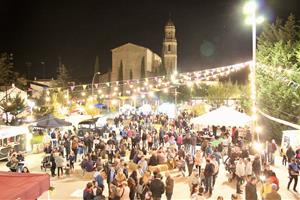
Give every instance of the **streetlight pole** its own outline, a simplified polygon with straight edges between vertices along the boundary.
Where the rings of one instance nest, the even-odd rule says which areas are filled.
[[[246,23],[251,25],[252,27],[252,63],[250,67],[250,73],[251,93],[251,99],[253,104],[252,111],[252,122],[251,131],[254,135],[255,132],[257,135],[257,139],[258,143],[260,141],[259,137],[259,133],[257,125],[257,119],[256,110],[257,112],[256,105],[256,86],[255,82],[256,76],[256,29],[257,23],[261,23],[265,20],[261,16],[257,18],[256,14],[257,6],[255,0],[250,0],[245,4],[244,8],[244,12],[247,16],[246,21]]]
[[[94,73],[92,81],[92,105],[94,102],[94,85],[95,77],[98,75],[100,75],[100,72],[95,72],[97,73]],[[92,117],[93,119],[93,114]]]
[[[95,72],[97,73],[94,73],[92,81],[92,98],[94,101],[94,85],[95,77],[98,75],[100,75],[100,72]]]

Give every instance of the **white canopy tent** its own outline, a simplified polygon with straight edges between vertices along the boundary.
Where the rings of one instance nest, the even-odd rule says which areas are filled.
[[[219,108],[210,112],[195,118],[191,119],[191,123],[192,123],[197,126],[213,126],[211,125],[218,126],[229,126],[233,127],[234,126],[239,127],[243,127],[247,125],[250,125],[252,118],[244,113],[239,112],[232,108],[224,106],[223,106]]]
[[[138,112],[142,114],[148,115],[149,114],[152,112],[152,108],[150,104],[146,104],[142,105],[142,106],[138,108]]]
[[[119,108],[119,112],[122,114],[129,114],[131,112],[135,112],[136,110],[134,107],[128,104],[124,104],[123,106]]]
[[[157,109],[157,113],[162,113],[168,115],[169,118],[175,118],[176,114],[176,108],[175,104],[171,103],[164,103],[160,105]]]

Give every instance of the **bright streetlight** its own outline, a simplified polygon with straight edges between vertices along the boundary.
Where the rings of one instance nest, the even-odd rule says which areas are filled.
[[[257,118],[256,111],[256,88],[255,84],[256,70],[256,28],[257,24],[261,24],[264,20],[264,17],[260,16],[258,18],[256,14],[258,7],[258,6],[255,0],[250,0],[244,5],[243,12],[245,14],[246,18],[246,24],[248,24],[252,26],[252,64],[250,70],[251,90],[251,99],[253,103],[252,112],[253,110],[252,116],[253,114],[252,133],[256,132],[258,141],[259,141],[259,132],[256,131],[256,122]]]

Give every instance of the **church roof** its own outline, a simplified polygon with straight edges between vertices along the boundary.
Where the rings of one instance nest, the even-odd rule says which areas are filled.
[[[124,44],[115,48],[111,49],[111,51],[116,51],[120,49],[125,48],[129,46],[136,47],[134,48],[148,49],[148,48],[138,45],[131,43],[127,43],[125,44]]]

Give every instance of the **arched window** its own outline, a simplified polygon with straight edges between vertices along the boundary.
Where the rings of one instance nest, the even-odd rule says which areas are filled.
[[[168,51],[171,51],[171,45],[168,45]]]

